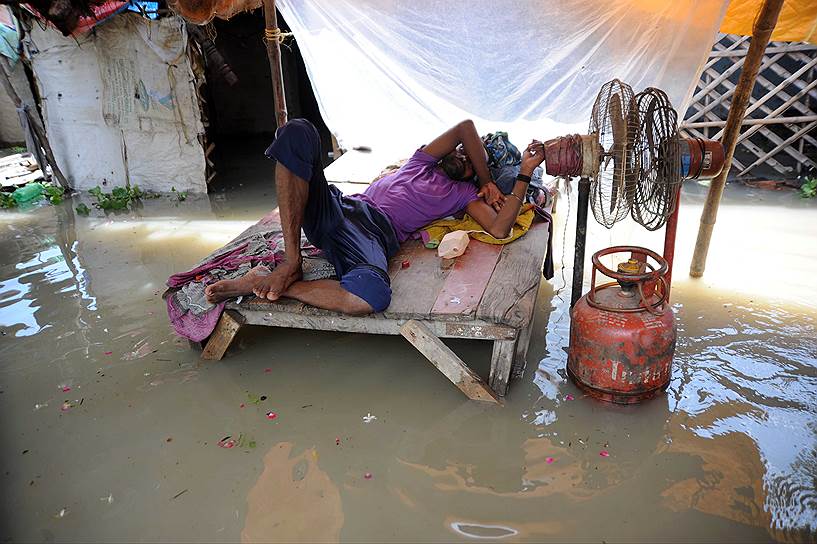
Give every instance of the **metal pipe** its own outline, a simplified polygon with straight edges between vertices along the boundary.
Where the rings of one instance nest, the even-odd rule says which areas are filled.
[[[783,4],[783,0],[764,0],[762,7],[754,25],[752,40],[743,67],[728,117],[722,140],[725,150],[725,165],[721,173],[712,181],[702,213],[698,235],[690,268],[690,276],[700,278],[703,274],[719,205],[734,154],[741,127],[764,53],[776,24]]]
[[[572,308],[581,296],[583,284],[583,275],[585,255],[590,182],[588,178],[581,178],[579,182],[578,194],[576,228],[575,251],[574,255],[573,276],[570,307]]]
[[[678,219],[679,215],[681,184],[679,184],[676,190],[675,199],[675,208],[668,218],[665,228],[665,238],[664,243],[663,256],[668,265],[668,270],[665,276],[667,291],[666,297],[668,303],[671,295],[672,277],[676,238]]]
[[[266,31],[264,39],[269,59],[270,71],[272,77],[273,95],[277,127],[283,126],[287,121],[288,116],[284,91],[284,83],[282,74],[280,44],[278,36],[280,31],[277,24],[277,16],[275,4],[275,0],[263,0]]]

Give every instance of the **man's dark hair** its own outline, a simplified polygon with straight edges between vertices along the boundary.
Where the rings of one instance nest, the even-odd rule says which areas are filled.
[[[457,157],[455,153],[449,153],[442,158],[439,164],[448,177],[455,180],[462,180],[465,174],[465,163]]]

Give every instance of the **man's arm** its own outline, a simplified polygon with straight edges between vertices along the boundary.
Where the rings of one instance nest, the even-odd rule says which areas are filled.
[[[465,211],[472,217],[490,234],[499,240],[508,237],[517,217],[527,190],[528,183],[517,180],[504,206],[497,212],[481,200],[474,200],[466,206]],[[541,142],[534,141],[527,148],[523,154],[522,163],[520,167],[520,175],[530,177],[536,167],[544,161],[544,148]]]
[[[479,196],[484,197],[487,203],[498,208],[505,199],[494,183],[487,165],[487,153],[472,120],[464,120],[437,137],[422,150],[436,158],[440,159],[452,152],[461,144],[473,167],[479,182],[480,191]]]
[[[478,177],[480,186],[493,181],[487,165],[487,154],[472,120],[463,120],[430,142],[423,150],[439,160],[455,150],[459,144],[463,144],[463,149],[473,165],[475,173]]]

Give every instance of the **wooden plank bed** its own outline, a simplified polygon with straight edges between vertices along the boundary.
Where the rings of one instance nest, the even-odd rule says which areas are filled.
[[[371,334],[402,335],[471,399],[499,403],[507,391],[510,379],[521,376],[525,368],[535,305],[549,234],[549,224],[536,220],[527,234],[507,245],[491,245],[472,239],[464,255],[445,263],[434,250],[425,248],[419,240],[406,241],[388,266],[393,294],[391,303],[385,312],[363,317],[349,316],[317,308],[289,299],[272,302],[246,296],[241,302],[229,301],[216,328],[204,347],[202,358],[220,361],[241,326],[245,324]],[[461,338],[493,342],[491,366],[487,384],[442,342],[439,338]],[[353,194],[366,188],[358,184],[337,184],[345,194]],[[260,221],[266,223],[278,220],[276,210]]]

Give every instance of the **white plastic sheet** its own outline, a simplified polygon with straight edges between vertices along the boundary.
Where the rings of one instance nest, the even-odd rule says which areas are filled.
[[[487,0],[456,1],[422,0],[279,0],[278,6],[298,41],[324,119],[343,147],[368,146],[385,154],[404,155],[463,118],[472,118],[482,134],[499,128],[508,131],[513,142],[523,145],[532,138],[544,139],[570,132],[585,131],[595,94],[604,82],[618,77],[638,90],[653,85],[666,91],[679,113],[683,112],[714,39],[729,0],[565,0],[561,1]]]

